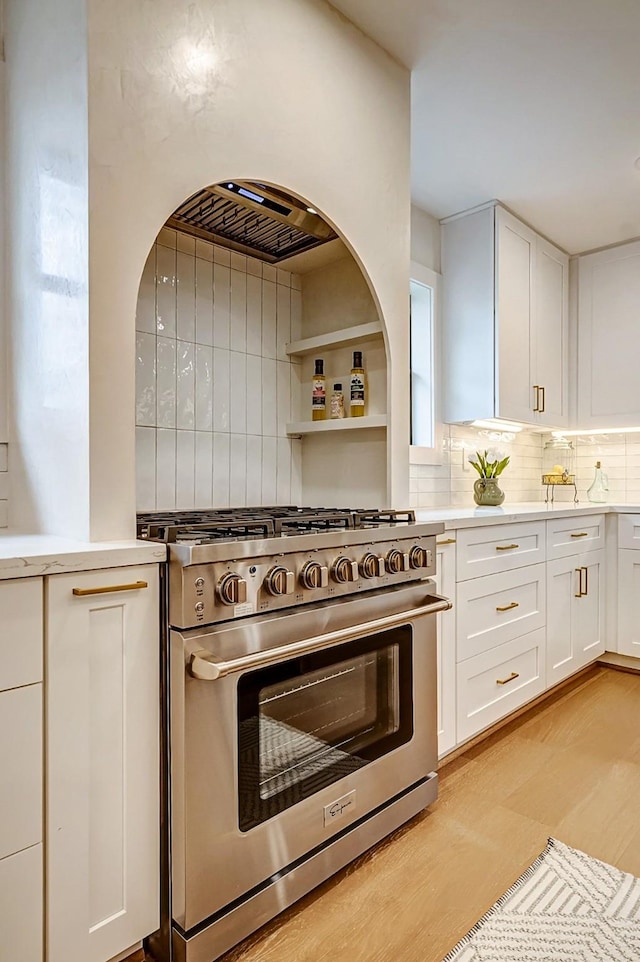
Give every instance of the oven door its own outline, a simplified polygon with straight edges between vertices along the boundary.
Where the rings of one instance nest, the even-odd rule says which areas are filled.
[[[450,604],[432,593],[429,581],[330,602],[187,632],[172,632],[171,712],[173,918],[186,934],[346,830],[353,829],[370,814],[433,775],[437,764],[435,612]]]

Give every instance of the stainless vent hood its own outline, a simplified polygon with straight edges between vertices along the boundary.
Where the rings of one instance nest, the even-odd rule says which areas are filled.
[[[168,226],[207,240],[222,243],[226,246],[268,262],[275,263],[335,239],[337,235],[321,216],[299,200],[278,189],[247,181],[228,181],[199,190],[177,209],[167,223]]]

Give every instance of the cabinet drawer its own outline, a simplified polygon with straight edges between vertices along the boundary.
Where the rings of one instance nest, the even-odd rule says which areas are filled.
[[[545,626],[545,594],[546,590],[545,565],[539,564],[476,579],[459,584],[456,593],[457,607],[458,643],[457,658],[459,662],[484,652],[533,630]]]
[[[42,681],[43,641],[43,587],[41,578],[26,578],[0,582],[0,610],[2,614],[2,623],[0,627],[0,691]]]
[[[618,516],[618,547],[626,549],[640,549],[640,515],[636,514],[622,514]]]
[[[545,561],[545,521],[535,522],[485,526],[459,530],[457,536],[457,580],[462,581]]]
[[[0,860],[0,958],[9,962],[43,962],[43,864],[42,845],[38,844],[16,854]]]
[[[505,644],[467,660],[457,666],[457,733],[459,742],[464,741],[528,702],[542,692],[545,686],[545,629],[538,629]]]
[[[593,514],[577,518],[573,517],[557,518],[547,522],[547,560],[569,556],[580,553],[598,550],[604,547],[605,521],[605,514]]]
[[[0,813],[0,858],[42,841],[42,686],[38,684],[0,693]]]

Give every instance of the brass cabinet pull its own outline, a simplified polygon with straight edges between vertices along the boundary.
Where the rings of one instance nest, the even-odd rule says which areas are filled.
[[[148,583],[144,581],[138,581],[134,583],[110,586],[100,586],[92,588],[73,588],[71,593],[75,596],[83,596],[107,593],[134,590],[148,588]]]
[[[502,612],[510,610],[519,607],[519,603],[513,602],[505,606],[496,606],[496,612]]]
[[[578,598],[588,595],[588,567],[582,566],[575,569],[579,576],[578,592],[574,596]],[[583,586],[583,579],[582,577],[584,571],[584,589]]]
[[[507,545],[500,545],[496,546],[496,551],[505,551],[519,548],[519,544],[514,543]]]
[[[513,671],[508,678],[504,679],[497,679],[495,684],[501,685],[505,685],[519,677],[519,673]]]
[[[539,407],[540,399],[540,385],[533,385],[533,388],[536,393],[535,405],[533,408],[534,413],[540,411],[540,405]]]
[[[571,533],[570,537],[575,538],[579,538],[586,537],[588,536],[588,532],[581,532],[577,533]]]
[[[539,413],[544,413],[545,411],[545,387],[541,385],[540,390],[542,398],[542,404],[540,405],[538,409]]]
[[[447,538],[439,541],[435,541],[437,546],[443,545],[447,545],[456,543],[456,539],[454,538]]]

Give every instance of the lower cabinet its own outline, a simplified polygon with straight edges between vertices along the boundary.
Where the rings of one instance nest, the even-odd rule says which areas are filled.
[[[577,671],[604,652],[604,586],[604,549],[580,554],[547,562],[547,666],[546,685],[550,687]]]
[[[47,748],[46,771],[46,928],[47,962],[103,962],[125,951],[159,926],[159,700],[158,569],[157,564],[50,576],[46,580]]]
[[[454,608],[437,614],[438,687],[437,691],[438,709],[438,756],[442,757],[456,746],[456,615],[455,590],[456,538],[445,535],[436,542],[436,583],[439,593],[451,599]]]
[[[42,784],[43,762],[43,619],[43,581],[38,577],[0,581],[0,944],[0,962],[43,962],[43,788]]]
[[[625,548],[618,550],[618,653],[640,658],[640,550]]]
[[[545,688],[545,629],[538,629],[460,662],[457,667],[458,710],[457,715],[457,731],[459,741],[463,741],[486,728],[543,692]]]
[[[43,861],[42,842],[0,859],[0,959],[4,962],[43,962],[43,928],[42,865]]]

